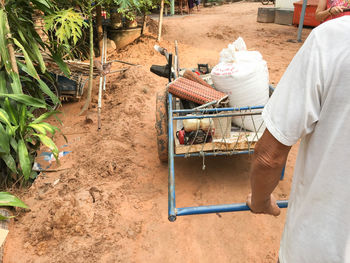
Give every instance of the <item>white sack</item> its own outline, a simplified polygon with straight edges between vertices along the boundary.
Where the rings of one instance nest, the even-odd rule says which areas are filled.
[[[214,85],[216,89],[229,95],[229,105],[232,107],[240,107],[264,105],[267,103],[269,96],[269,81],[267,65],[266,61],[264,61],[261,54],[257,51],[250,51],[244,50],[245,45],[242,44],[243,39],[241,40],[237,40],[226,49],[223,50],[220,55],[220,63],[213,68],[211,75]],[[253,117],[253,121],[251,116],[246,116],[243,120],[237,117],[233,118],[233,123],[252,131],[258,130],[263,122],[262,117],[258,115]],[[258,131],[262,132],[265,126]],[[242,51],[237,51],[239,49]]]

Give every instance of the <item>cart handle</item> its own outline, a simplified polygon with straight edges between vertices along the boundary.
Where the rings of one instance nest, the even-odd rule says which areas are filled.
[[[249,211],[251,210],[247,204],[245,203],[233,203],[235,204],[215,205],[205,206],[191,207],[175,208],[175,210],[176,216],[168,216],[170,221],[175,221],[177,216],[181,216],[199,214],[217,213],[230,212]],[[288,206],[288,200],[281,200],[276,202],[279,208],[287,208]]]
[[[169,54],[167,50],[167,49],[164,48],[157,45],[156,46],[155,44],[154,49],[162,55],[166,57],[167,61],[169,61]]]
[[[168,78],[169,82],[171,82],[175,75],[175,73],[172,63],[173,65],[173,57],[172,53],[168,53],[168,51],[164,48],[161,47],[155,44],[154,49],[162,55],[166,57],[167,63],[170,69],[170,73]]]

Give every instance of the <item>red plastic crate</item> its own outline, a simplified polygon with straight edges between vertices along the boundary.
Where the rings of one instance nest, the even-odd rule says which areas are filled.
[[[315,27],[319,25],[321,23],[315,19],[315,13],[317,8],[318,2],[318,0],[308,0],[304,19],[304,25],[308,26],[312,26]],[[301,13],[303,2],[302,0],[297,2],[296,2],[293,4],[294,6],[293,25],[298,25],[299,23]]]

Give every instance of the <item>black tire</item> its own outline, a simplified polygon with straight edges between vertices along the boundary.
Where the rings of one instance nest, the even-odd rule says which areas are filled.
[[[269,0],[261,0],[261,3],[264,5],[268,5],[269,4]]]
[[[168,125],[167,96],[166,92],[159,92],[157,93],[156,104],[156,122],[155,126],[157,133],[157,143],[159,160],[162,162],[168,162]]]

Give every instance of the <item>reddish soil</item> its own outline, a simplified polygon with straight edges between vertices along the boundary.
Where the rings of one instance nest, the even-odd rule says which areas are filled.
[[[143,65],[108,77],[107,91],[103,97],[102,130],[97,132],[97,79],[94,92],[93,106],[87,117],[78,115],[83,102],[65,104],[62,109],[63,132],[67,135],[69,142],[67,149],[73,152],[61,159],[60,171],[40,175],[31,188],[19,194],[30,207],[30,212],[22,212],[10,226],[10,231],[5,248],[4,263],[39,262],[83,262],[273,262],[277,261],[279,243],[285,219],[286,210],[277,218],[245,212],[179,217],[175,223],[170,223],[167,218],[167,166],[158,161],[154,124],[156,92],[163,90],[167,81],[149,73],[150,64],[164,64],[164,58],[154,51],[155,36],[147,35],[120,51],[112,53],[109,59],[120,59]],[[289,39],[296,39],[297,31],[296,27],[271,24],[260,24],[256,22],[257,11],[261,4],[241,2],[212,8],[204,8],[190,16],[177,16],[165,19],[166,32],[160,45],[173,49],[173,39],[179,41],[181,67],[189,67],[199,63],[209,63],[214,66],[218,61],[220,51],[239,36],[243,37],[249,49],[260,51],[268,63],[271,83],[277,83],[292,58],[302,44],[288,42]],[[202,158],[176,160],[177,207],[238,202],[244,202],[249,190],[249,176],[250,156],[205,158],[206,170],[202,170]],[[275,192],[280,200],[288,197],[296,151],[294,147],[288,160],[285,180],[280,183]],[[56,138],[59,145],[65,144],[62,138]],[[304,39],[311,30],[304,30]],[[115,64],[114,69],[122,66]]]

